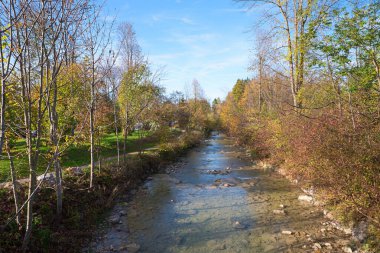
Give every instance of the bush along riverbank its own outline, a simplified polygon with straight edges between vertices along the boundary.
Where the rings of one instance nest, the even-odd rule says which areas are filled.
[[[265,135],[259,135],[255,134],[254,136],[260,136],[258,140],[246,138],[246,136],[236,136],[229,134],[230,137],[234,139],[236,145],[245,147],[247,158],[251,160],[257,167],[265,171],[278,173],[288,179],[289,181],[298,186],[303,193],[299,195],[298,200],[303,202],[307,202],[321,209],[325,217],[330,220],[327,225],[335,229],[341,230],[346,234],[352,236],[351,247],[347,247],[344,252],[371,253],[380,252],[380,231],[376,224],[371,223],[371,220],[364,217],[364,214],[360,214],[357,209],[350,209],[350,200],[337,200],[330,190],[318,184],[314,184],[313,178],[305,177],[304,171],[298,171],[293,167],[296,165],[285,159],[278,159],[277,153],[271,153],[269,142],[271,141],[263,139],[269,135]]]
[[[64,202],[62,219],[58,222],[55,216],[56,202],[53,185],[46,181],[36,196],[35,214],[33,224],[33,234],[28,252],[80,252],[83,245],[88,242],[97,224],[105,218],[105,214],[113,205],[120,194],[124,194],[130,190],[135,188],[150,175],[157,172],[171,162],[175,160],[191,148],[199,144],[207,135],[199,131],[189,131],[166,137],[156,149],[138,154],[128,156],[126,162],[120,167],[110,163],[96,172],[96,182],[92,188],[88,188],[89,173],[86,169],[82,170],[66,170],[64,174]],[[19,252],[21,247],[24,228],[17,225],[15,220],[5,226],[1,226],[0,237],[0,252]],[[0,190],[0,224],[5,225],[14,214],[14,201],[12,189],[4,188]],[[20,200],[25,201],[27,187],[21,184],[18,191]],[[19,220],[25,219],[23,211]]]

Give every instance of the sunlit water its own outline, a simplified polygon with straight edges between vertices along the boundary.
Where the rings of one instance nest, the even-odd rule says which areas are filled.
[[[244,152],[238,148],[233,146],[230,140],[218,135],[209,139],[205,144],[189,153],[183,160],[183,165],[169,173],[155,175],[143,185],[129,201],[119,203],[115,208],[112,215],[124,212],[120,224],[107,227],[100,237],[92,243],[93,250],[99,252],[127,252],[128,245],[137,244],[139,248],[138,252],[181,252],[185,253],[196,252],[204,253],[215,252],[315,252],[315,243],[319,244],[322,252],[338,252],[347,241],[340,232],[333,230],[326,230],[322,224],[325,220],[321,212],[309,204],[301,203],[297,199],[300,192],[285,179],[274,173],[267,173],[251,165],[244,157]],[[272,210],[284,210],[286,214],[275,214]],[[292,231],[292,235],[281,234],[283,230]],[[224,174],[211,174],[212,169]],[[285,204],[285,209],[279,206]]]

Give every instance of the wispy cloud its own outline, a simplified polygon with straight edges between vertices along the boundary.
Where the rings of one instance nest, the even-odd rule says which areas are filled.
[[[184,45],[193,46],[200,43],[210,42],[218,38],[218,34],[214,33],[208,33],[190,34],[176,33],[171,36],[171,37],[166,39],[167,41],[180,43]]]
[[[171,21],[175,21],[180,22],[187,25],[196,25],[196,22],[190,18],[188,17],[179,17],[171,16],[163,14],[155,14],[151,17],[154,22]]]
[[[234,12],[245,12],[249,9],[245,8],[227,8],[223,9],[219,9],[216,11],[229,13]]]

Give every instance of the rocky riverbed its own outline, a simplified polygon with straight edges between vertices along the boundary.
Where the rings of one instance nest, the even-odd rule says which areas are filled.
[[[276,173],[254,166],[246,159],[244,150],[235,147],[227,138],[218,135],[211,138],[198,148],[192,151],[178,163],[149,178],[140,188],[122,197],[96,233],[89,247],[82,251],[87,252],[150,252],[154,253],[169,252],[193,253],[224,252],[259,252],[354,252],[355,248],[350,235],[338,229],[325,217],[321,208],[299,198],[303,193],[286,179]]]

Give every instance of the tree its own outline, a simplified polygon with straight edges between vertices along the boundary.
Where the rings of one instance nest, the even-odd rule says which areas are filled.
[[[0,156],[2,153],[6,130],[6,122],[5,115],[7,100],[7,92],[8,80],[14,72],[16,67],[28,45],[27,42],[32,33],[26,33],[23,41],[19,40],[19,32],[22,24],[26,25],[23,21],[29,9],[30,1],[26,1],[22,2],[18,1],[4,0],[0,6]],[[28,26],[31,28],[35,26],[39,16],[29,17]]]
[[[91,159],[90,168],[90,188],[92,188],[94,183],[95,153],[95,117],[96,103],[97,87],[100,85],[104,78],[102,75],[100,70],[102,61],[105,55],[110,42],[110,33],[113,23],[109,28],[106,23],[106,22],[99,19],[99,14],[100,8],[93,6],[88,14],[86,28],[83,39],[86,51],[85,64],[85,70],[84,77],[90,89],[90,100],[88,103],[88,108],[90,116],[89,125],[90,123],[90,155]]]
[[[323,0],[314,1],[310,0],[287,0],[283,1],[277,0],[235,0],[238,2],[242,2],[252,8],[260,3],[267,5],[270,7],[268,18],[272,19],[276,24],[273,25],[273,31],[278,32],[278,34],[284,34],[286,43],[285,42],[286,54],[285,60],[288,66],[287,70],[290,82],[290,86],[293,102],[293,106],[296,108],[302,108],[302,101],[299,101],[298,96],[299,91],[303,87],[305,80],[305,73],[307,56],[311,46],[311,41],[315,36],[321,25],[327,17],[331,8],[338,0],[331,1]]]
[[[142,115],[153,103],[157,97],[161,94],[162,90],[159,86],[156,85],[156,80],[152,79],[152,74],[147,63],[139,64],[129,68],[127,72],[125,72],[121,81],[119,89],[118,98],[119,102],[123,128],[124,141],[123,150],[123,160],[126,161],[126,144],[129,133]]]

